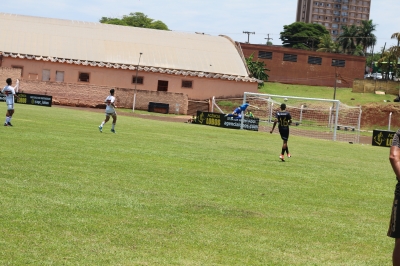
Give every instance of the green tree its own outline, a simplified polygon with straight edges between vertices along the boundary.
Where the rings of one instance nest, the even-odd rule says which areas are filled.
[[[372,55],[373,54],[368,54],[366,58],[366,64],[367,66],[372,67],[372,65],[373,63],[378,61],[381,57],[381,53],[375,53]]]
[[[313,24],[301,22],[296,22],[289,25],[285,25],[283,30],[280,34],[280,38],[284,47],[289,47],[308,50],[314,50],[319,45],[320,41],[320,37],[325,36],[323,35],[329,34],[328,30],[324,26],[317,24]]]
[[[341,49],[340,45],[336,42],[332,40],[332,37],[328,34],[324,34],[326,35],[321,36],[319,42],[317,51],[320,52],[339,53],[341,52]]]
[[[166,24],[159,20],[154,21],[156,20],[150,18],[146,15],[144,13],[138,12],[134,12],[136,13],[130,13],[129,15],[125,15],[121,18],[116,18],[102,17],[100,20],[101,23],[119,25],[137,27],[143,28],[147,28],[163,30],[169,30]]]
[[[393,72],[395,63],[397,60],[398,56],[391,48],[384,51],[383,50],[381,57],[377,62],[378,67],[380,67],[382,71],[382,72],[386,73]],[[388,75],[384,75],[386,76],[383,76],[384,79],[388,79]]]
[[[263,82],[258,84],[258,86],[259,88],[263,86],[264,85],[264,81],[267,81],[269,77],[269,75],[265,72],[270,70],[266,68],[265,62],[261,61],[255,61],[253,60],[254,56],[254,53],[247,58],[245,58],[247,66],[252,77],[256,78],[263,81]]]
[[[338,38],[338,41],[342,48],[345,54],[353,54],[355,50],[357,45],[359,45],[359,38],[357,38],[358,32],[358,27],[354,25],[349,26],[345,25],[342,29],[343,31]]]
[[[393,39],[397,39],[398,41],[397,46],[391,46],[393,47],[389,48],[389,52],[392,53],[395,58],[393,62],[393,67],[392,72],[395,73],[392,78],[395,76],[398,77],[400,76],[400,70],[398,67],[398,60],[400,56],[400,32],[396,32],[398,33],[393,33],[391,37]]]
[[[366,20],[361,22],[361,26],[352,25],[348,26],[342,26],[342,33],[339,35],[338,40],[339,43],[342,47],[344,53],[354,55],[360,55],[364,56],[367,52],[367,48],[371,47],[376,44],[376,37],[373,33],[376,28],[376,24],[373,24],[373,20]]]
[[[373,32],[376,30],[376,25],[375,23],[374,25],[372,20],[364,20],[366,21],[361,21],[361,25],[358,29],[356,36],[359,40],[358,42],[362,47],[365,54],[367,50],[367,48],[371,47],[375,45],[377,40],[376,37]]]

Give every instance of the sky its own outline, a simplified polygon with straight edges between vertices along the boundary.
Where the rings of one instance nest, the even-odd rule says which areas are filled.
[[[14,14],[74,20],[92,22],[97,22],[103,17],[121,17],[130,13],[141,12],[155,20],[160,20],[166,24],[168,28],[174,31],[192,33],[198,32],[215,36],[222,35],[227,35],[235,41],[245,42],[249,39],[250,43],[257,44],[265,44],[268,36],[273,44],[281,45],[279,35],[284,25],[288,25],[294,22],[296,18],[297,0],[78,0],[13,0],[11,1],[2,1],[0,12]],[[380,51],[386,42],[386,48],[397,45],[397,41],[390,38],[393,33],[400,32],[400,17],[398,13],[400,9],[400,0],[372,0],[370,18],[376,26],[377,43],[373,51]],[[244,31],[256,33],[248,35],[243,33]]]

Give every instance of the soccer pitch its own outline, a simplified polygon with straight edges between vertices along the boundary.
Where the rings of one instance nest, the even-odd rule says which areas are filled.
[[[267,133],[226,129],[192,124],[155,121],[119,115],[116,128],[117,134],[112,134],[110,121],[100,134],[97,127],[104,118],[103,113],[17,104],[12,127],[1,127],[0,211],[0,265],[290,265],[391,265],[391,254],[394,241],[386,236],[395,184],[395,178],[388,159],[390,149],[368,145],[342,143],[291,136],[288,146],[293,157],[282,163],[278,158],[282,143],[278,133]],[[0,109],[3,120],[6,109],[5,103],[0,103]]]

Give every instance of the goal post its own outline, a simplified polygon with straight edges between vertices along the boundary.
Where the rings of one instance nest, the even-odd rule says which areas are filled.
[[[361,116],[361,107],[353,107],[345,105],[338,100],[290,96],[244,92],[243,102],[249,102],[248,109],[252,111],[254,115],[260,119],[259,131],[269,131],[272,127],[276,112],[280,110],[280,104],[286,103],[286,110],[289,111],[292,117],[292,123],[290,129],[290,134],[337,141],[346,141],[355,143],[359,143],[360,126]]]

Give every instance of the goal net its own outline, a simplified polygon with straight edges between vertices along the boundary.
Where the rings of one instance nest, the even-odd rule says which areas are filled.
[[[250,106],[248,108],[254,115],[260,119],[259,127],[259,131],[264,131],[269,132],[272,128],[276,112],[280,110],[280,104],[286,103],[286,110],[292,115],[292,123],[290,127],[290,134],[295,135],[337,141],[343,141],[355,143],[359,143],[361,112],[361,107],[353,107],[345,105],[338,100],[311,98],[265,94],[245,92],[243,102],[248,102]]]

